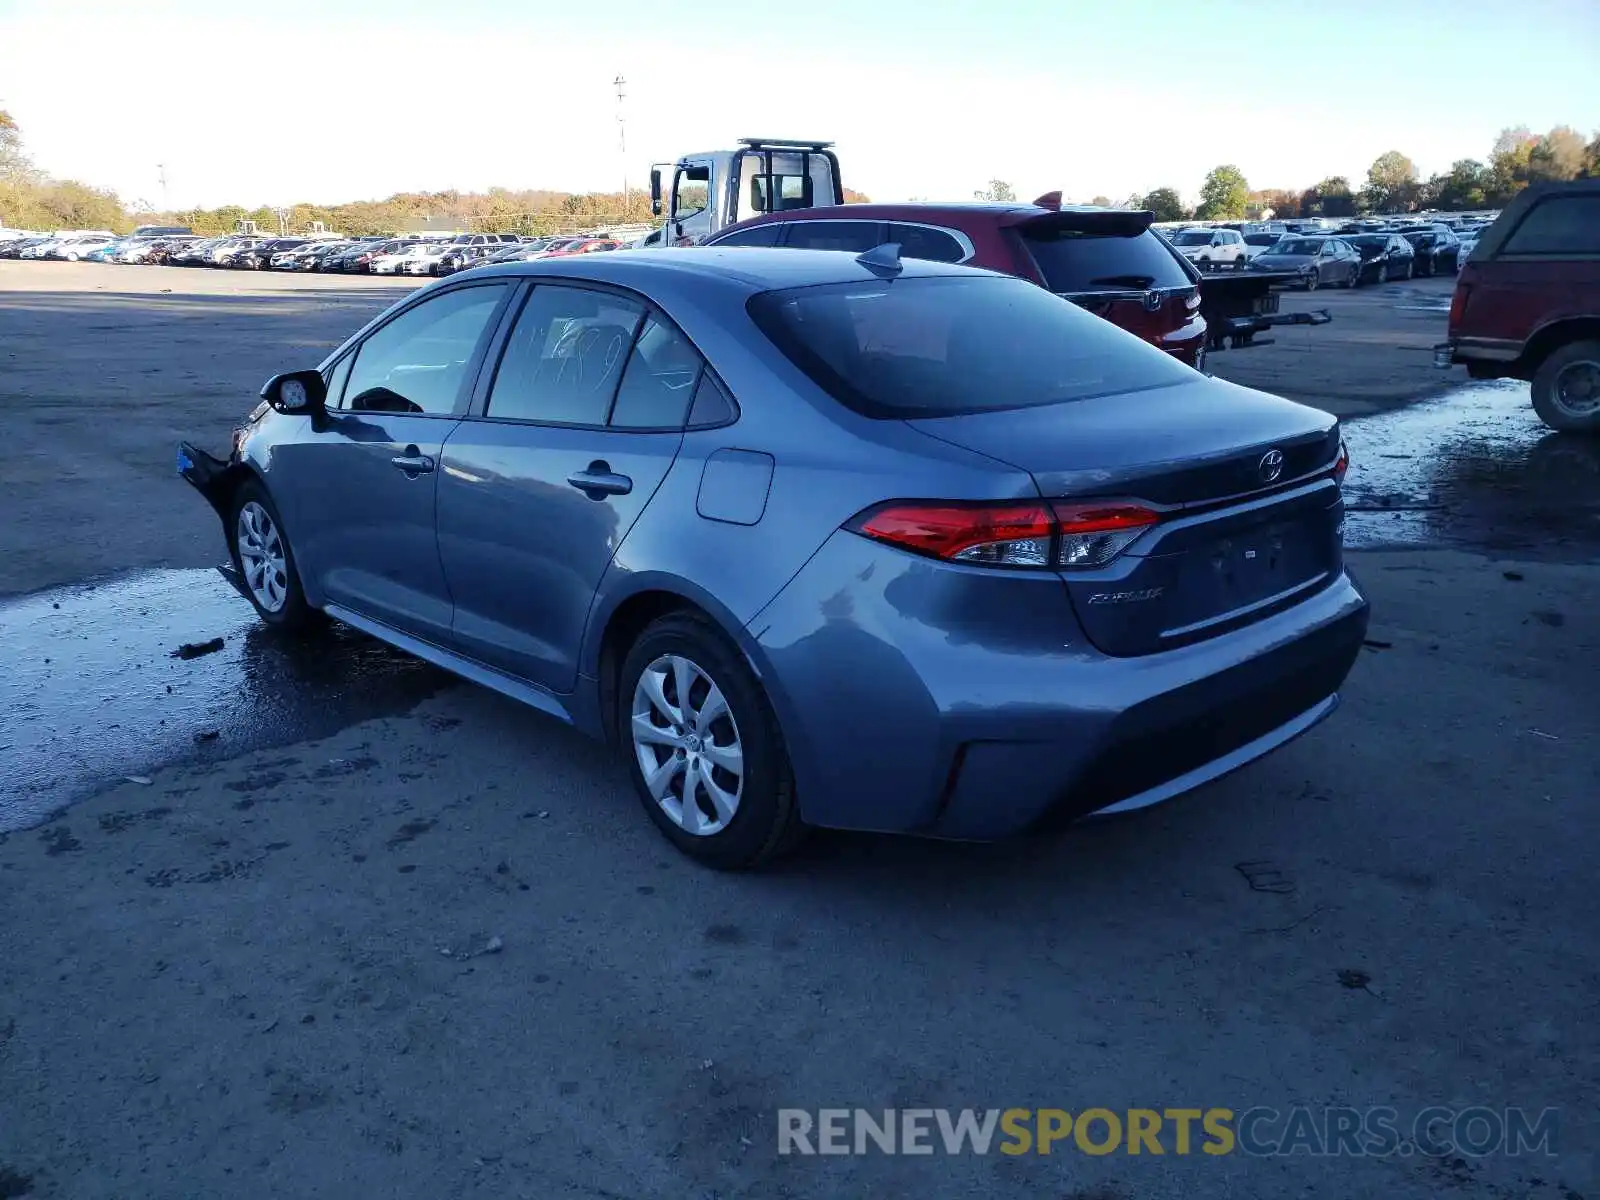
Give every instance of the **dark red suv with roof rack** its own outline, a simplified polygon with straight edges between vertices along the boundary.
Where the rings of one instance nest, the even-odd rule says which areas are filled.
[[[742,221],[707,240],[706,245],[807,248],[861,252],[891,241],[900,244],[902,256],[973,265],[1024,278],[1072,301],[1200,369],[1205,361],[1206,324],[1200,313],[1199,274],[1151,229],[1152,213],[1065,205],[1053,194],[1032,203],[961,203],[855,204],[782,211]]]

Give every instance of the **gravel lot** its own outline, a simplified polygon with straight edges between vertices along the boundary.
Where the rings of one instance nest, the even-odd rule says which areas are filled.
[[[0,692],[0,750],[18,754],[49,726],[70,758],[77,714],[100,707],[108,747],[91,796],[0,841],[0,1195],[95,1200],[233,1197],[826,1198],[1475,1197],[1577,1200],[1600,1193],[1593,1083],[1600,1075],[1600,927],[1590,914],[1600,762],[1593,520],[1550,555],[1522,528],[1514,550],[1419,545],[1352,554],[1375,603],[1372,637],[1337,716],[1281,752],[1178,803],[998,848],[825,835],[780,871],[721,877],[677,859],[640,814],[622,773],[594,745],[479,688],[416,678],[379,706],[327,679],[328,656],[286,657],[204,589],[222,548],[215,516],[171,472],[178,437],[219,445],[272,371],[314,361],[405,287],[371,280],[0,262],[0,596],[0,659],[19,682]],[[1331,1157],[1145,1156],[779,1157],[776,1110],[786,1107],[1273,1108],[1423,1106],[1559,1109],[1558,1155]],[[1214,359],[1218,373],[1354,416],[1401,409],[1452,380],[1428,365],[1451,285],[1445,280],[1285,300],[1334,310],[1334,323]],[[181,752],[139,731],[159,725],[184,745],[217,727],[210,709],[180,704],[185,692],[232,696],[237,726]],[[167,659],[169,645],[226,635],[229,652],[185,662]],[[1491,413],[1499,437],[1538,441],[1529,413]],[[289,695],[316,685],[316,719],[280,721]]]

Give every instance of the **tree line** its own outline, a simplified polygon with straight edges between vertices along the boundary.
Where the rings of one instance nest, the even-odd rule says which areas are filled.
[[[17,123],[0,110],[0,224],[38,230],[85,228],[127,232],[142,224],[181,224],[203,234],[233,233],[246,220],[265,233],[309,231],[318,223],[330,231],[360,237],[428,228],[479,229],[539,236],[617,224],[646,223],[652,219],[647,191],[572,193],[554,190],[493,188],[481,193],[447,191],[398,193],[385,199],[329,205],[300,203],[282,208],[233,206],[160,212],[147,203],[126,204],[113,192],[74,181],[55,180],[36,168],[25,154]],[[847,201],[864,201],[867,197],[846,190]]]
[[[1539,136],[1520,125],[1502,130],[1493,145],[1487,162],[1468,158],[1454,162],[1449,170],[1423,180],[1414,161],[1399,151],[1389,151],[1376,157],[1362,186],[1356,189],[1346,176],[1331,176],[1306,189],[1252,189],[1244,174],[1234,165],[1220,165],[1208,173],[1200,191],[1200,202],[1193,210],[1184,205],[1176,189],[1165,186],[1129,199],[1129,205],[1153,211],[1161,221],[1245,219],[1270,210],[1275,217],[1345,217],[1365,214],[1386,215],[1425,211],[1468,211],[1501,208],[1529,184],[1600,176],[1600,132],[1587,141],[1573,128],[1560,125]]]

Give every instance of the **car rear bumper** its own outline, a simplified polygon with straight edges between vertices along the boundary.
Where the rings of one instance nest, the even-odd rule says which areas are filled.
[[[749,626],[794,764],[802,811],[816,825],[988,840],[1021,832],[1045,820],[1142,807],[1190,790],[1278,747],[1327,716],[1360,650],[1368,619],[1368,602],[1348,573],[1298,605],[1243,629],[1180,649],[1140,657],[1110,658],[1088,646],[1058,578],[1021,572],[983,582],[991,597],[974,612],[970,569],[942,566],[840,532]]]
[[[1499,364],[1508,366],[1515,363],[1522,355],[1522,344],[1512,340],[1488,338],[1457,337],[1433,346],[1435,368],[1447,368],[1456,364],[1491,365]]]

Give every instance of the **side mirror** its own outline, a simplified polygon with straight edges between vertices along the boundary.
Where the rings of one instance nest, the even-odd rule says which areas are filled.
[[[270,379],[260,392],[260,396],[277,412],[289,415],[323,413],[326,406],[326,384],[320,372],[312,370],[280,374]]]
[[[662,212],[662,204],[661,173],[659,168],[651,168],[650,173],[650,187],[651,211],[653,216],[660,216]]]

